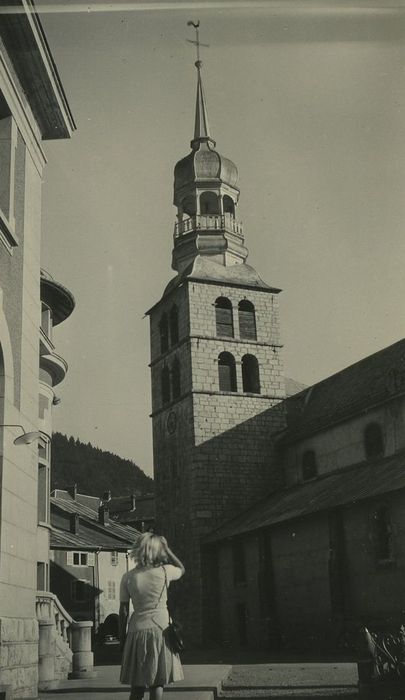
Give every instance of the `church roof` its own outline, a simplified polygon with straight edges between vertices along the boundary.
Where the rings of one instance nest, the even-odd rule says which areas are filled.
[[[274,293],[278,293],[282,290],[270,286],[264,282],[254,268],[245,263],[236,264],[228,266],[224,266],[214,261],[206,256],[196,256],[191,265],[171,280],[164,291],[164,297],[186,280],[190,280],[221,284],[231,286],[259,289],[265,291]]]
[[[295,485],[276,492],[220,527],[206,538],[206,542],[214,542],[290,521],[312,514],[341,506],[352,505],[360,501],[400,490],[405,488],[405,451],[376,461],[354,465],[344,469],[323,475],[312,481]]]
[[[405,338],[373,354],[287,399],[285,403],[287,410],[287,427],[280,439],[280,443],[285,444],[292,442],[359,413],[405,392]]]

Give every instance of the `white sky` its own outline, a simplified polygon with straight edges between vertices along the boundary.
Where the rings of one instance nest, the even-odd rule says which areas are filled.
[[[42,13],[42,21],[79,129],[71,140],[45,144],[48,159],[43,192],[43,267],[74,292],[78,304],[73,316],[55,331],[56,349],[69,361],[69,374],[58,392],[64,401],[54,411],[56,429],[135,460],[149,474],[152,466],[150,411],[149,328],[143,313],[157,301],[173,272],[170,267],[175,210],[172,204],[173,169],[176,161],[188,153],[192,136],[196,78],[193,47],[184,40],[194,37],[186,21],[201,19],[201,40],[211,46],[203,51],[203,75],[211,129],[219,151],[236,162],[240,175],[241,197],[239,211],[250,253],[249,261],[269,284],[281,287],[281,317],[286,374],[309,385],[404,336],[405,254],[405,16],[403,3],[353,2],[268,2],[89,3],[77,10],[76,3],[41,3],[38,7],[71,11]]]

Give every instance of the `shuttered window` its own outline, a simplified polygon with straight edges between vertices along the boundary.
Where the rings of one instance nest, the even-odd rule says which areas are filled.
[[[163,369],[161,373],[161,385],[162,403],[165,404],[170,402],[170,374],[169,369],[166,365]]]
[[[224,352],[219,355],[218,361],[219,383],[219,391],[237,392],[235,360],[233,355],[227,352]]]
[[[163,314],[159,324],[160,342],[161,350],[161,354],[167,351],[169,347],[169,327],[167,315]]]
[[[176,305],[173,305],[170,311],[170,339],[171,345],[177,344],[179,338],[178,315],[178,310]]]
[[[248,393],[253,393],[260,394],[260,386],[259,367],[257,359],[255,356],[249,354],[242,357],[242,372],[243,388],[243,392]]]
[[[238,304],[239,326],[240,339],[256,340],[257,338],[256,328],[255,309],[253,304],[247,300],[243,300]]]
[[[224,297],[218,297],[215,303],[216,317],[216,335],[224,337],[234,337],[232,306],[230,300]]]

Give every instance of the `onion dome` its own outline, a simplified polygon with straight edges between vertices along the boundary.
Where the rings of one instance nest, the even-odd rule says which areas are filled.
[[[177,163],[174,172],[175,205],[178,203],[176,193],[186,187],[198,182],[203,184],[209,182],[216,181],[236,188],[238,180],[238,171],[236,165],[229,159],[224,157],[215,150],[216,144],[210,134],[205,98],[201,75],[201,61],[196,61],[196,65],[198,74],[195,119],[194,136],[190,144],[192,149],[191,153]]]

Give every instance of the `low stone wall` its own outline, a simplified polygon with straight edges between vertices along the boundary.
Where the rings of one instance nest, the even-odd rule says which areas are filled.
[[[13,698],[37,697],[38,679],[38,623],[36,619],[27,619],[0,617],[0,680],[2,684],[12,686]]]

